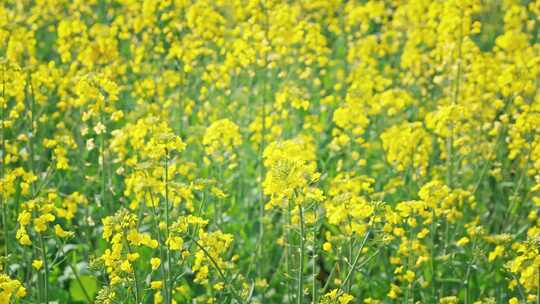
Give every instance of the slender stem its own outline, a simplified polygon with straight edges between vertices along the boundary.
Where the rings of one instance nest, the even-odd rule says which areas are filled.
[[[169,208],[168,185],[168,163],[169,153],[167,149],[165,151],[166,155],[165,156],[165,209],[166,231],[166,240],[169,240],[169,229],[170,225],[169,212]],[[168,268],[166,273],[167,275],[164,286],[168,284],[167,288],[168,292],[166,296],[166,304],[171,304],[172,291],[171,290],[172,286],[172,282],[170,282],[171,262],[171,257],[169,245],[166,246],[167,268]]]
[[[157,214],[156,210],[152,193],[150,191],[151,203],[151,209],[153,213],[152,220],[156,230],[159,246],[159,253],[161,261],[160,266],[160,268],[162,275],[163,280],[165,280],[167,276],[166,275],[165,263],[163,261],[165,260],[163,250],[164,242],[162,241],[159,226],[156,220],[157,216]],[[168,289],[166,284],[163,284],[163,291],[165,295],[168,295]]]
[[[41,252],[42,258],[44,265],[44,297],[45,303],[49,303],[48,298],[48,279],[49,275],[46,246],[43,239],[43,235],[39,232],[39,239]]]
[[[331,282],[332,282],[334,275],[338,267],[338,263],[335,263],[330,272],[330,273],[326,279],[326,281],[322,289],[321,295],[322,294],[326,294],[327,291],[329,287]]]
[[[467,267],[464,284],[465,284],[465,304],[469,304],[470,300],[470,283],[469,285],[470,276],[472,268],[472,265],[474,261],[474,256],[472,256],[472,257],[467,266]],[[473,242],[472,249],[473,253],[475,251],[476,245],[476,237]]]
[[[535,283],[539,285],[536,288],[536,304],[540,304],[540,266],[538,266],[537,273],[536,275],[538,279],[538,282]]]
[[[233,296],[239,303],[243,303],[243,301],[232,284],[225,276],[221,268],[217,262],[209,253],[197,240],[193,239],[192,240],[199,248],[205,255],[211,262],[218,272],[223,281]]]
[[[299,206],[300,228],[300,253],[299,262],[298,279],[297,302],[299,304],[303,303],[303,278],[304,280],[303,271],[303,266],[305,250],[304,245],[304,237],[305,239],[304,231],[304,227],[303,208],[301,204]]]
[[[2,158],[2,162],[0,168],[0,183],[4,183],[5,165],[6,155],[5,142],[5,112],[4,107],[7,107],[7,101],[5,98],[5,66],[3,66],[2,73],[3,71],[2,88],[2,103],[0,104],[1,134],[2,138],[1,140]],[[2,223],[3,227],[4,247],[4,256],[7,257],[9,252],[8,246],[8,238],[9,234],[8,232],[7,199],[5,203],[4,200],[3,190],[0,190],[0,203],[2,206]]]
[[[41,303],[43,302],[43,275],[38,270],[36,284],[38,292],[37,293],[38,302]],[[28,265],[26,281],[28,281],[32,274],[33,267],[32,265],[32,261],[37,254],[38,256],[37,249],[34,248],[33,252],[30,257]]]
[[[436,224],[436,215],[435,210],[436,209],[432,208],[432,212],[431,233],[431,249],[430,251],[431,255],[430,259],[431,273],[431,285],[433,301],[437,302],[436,301],[437,297],[436,292],[436,271],[435,254],[436,232],[437,225]]]
[[[507,208],[506,213],[506,218],[509,218],[511,215],[511,213],[514,208],[514,204],[517,203],[517,198],[516,198],[525,178],[528,170],[529,162],[531,158],[531,154],[532,148],[530,144],[528,150],[529,152],[526,159],[524,168],[521,173],[518,180],[513,192],[511,196],[510,195],[511,201]]]
[[[349,231],[350,234],[348,238],[348,253],[347,260],[345,264],[349,266],[350,267],[352,267],[351,262],[353,258],[353,246],[354,242],[353,238],[352,221],[350,214],[348,217]],[[345,286],[347,294],[348,293],[349,293],[352,286],[350,281],[349,280]]]
[[[36,130],[34,130],[35,122],[35,97],[31,74],[28,74],[28,85],[30,92],[31,98],[29,102],[30,104],[28,108],[30,110],[27,114],[29,117],[30,126],[29,129],[30,136],[29,141],[29,151],[30,155],[29,160],[29,166],[31,173],[37,172],[34,162],[35,157],[34,152],[35,154],[34,143],[34,139],[36,136]],[[33,182],[30,187],[33,189],[35,194],[35,186]]]
[[[7,207],[7,202],[3,202],[3,196],[4,195],[0,194],[0,203],[2,206],[2,223],[3,227],[4,247],[4,257],[8,257],[9,252],[8,247],[8,235],[9,235],[8,231],[8,227],[7,218],[8,220],[7,212],[8,214]],[[1,180],[3,183],[3,177]],[[6,260],[6,264],[7,266],[7,262]],[[5,150],[2,151],[5,152]]]
[[[264,231],[264,204],[265,204],[263,188],[263,182],[265,174],[265,168],[263,162],[263,154],[265,149],[266,131],[266,100],[268,92],[268,81],[266,73],[266,70],[268,66],[268,51],[263,54],[264,60],[264,65],[262,69],[262,83],[263,93],[261,94],[262,110],[262,120],[261,139],[259,151],[259,200],[260,200],[258,208],[259,224],[257,254],[256,256],[260,259],[263,255]],[[268,36],[269,18],[268,13],[264,5],[264,1],[260,1],[260,5],[265,16],[266,22],[264,31],[265,39],[269,44],[270,40]],[[256,267],[258,270],[258,276],[261,276],[262,267]],[[264,303],[264,292],[261,296]]]
[[[356,255],[353,263],[343,283],[338,289],[338,290],[341,289],[341,286],[346,286],[351,278],[353,274],[363,250],[364,247],[370,234],[370,230],[368,230],[365,235],[363,240],[358,251],[357,255]]]
[[[458,101],[460,88],[462,69],[462,55],[463,33],[463,10],[461,10],[461,14],[459,35],[458,50],[457,69],[456,74],[454,96],[453,94],[452,104],[456,105]],[[448,153],[447,158],[447,172],[448,186],[453,187],[453,178],[454,162],[453,157],[454,135],[454,127],[453,122],[450,128],[450,135],[447,141],[447,149]]]
[[[316,269],[316,260],[318,256],[317,253],[317,249],[319,248],[319,244],[317,243],[317,239],[318,225],[316,225],[314,230],[313,233],[313,243],[312,264],[312,301],[313,303],[317,303],[318,298],[317,289],[317,284],[316,278],[317,274]],[[315,223],[317,223],[318,218],[317,209],[315,209]]]
[[[139,297],[139,289],[138,280],[135,267],[133,267],[134,285],[134,296],[136,304],[140,304]],[[126,244],[128,251],[129,254],[132,254],[131,245],[130,247],[129,242],[126,241]]]
[[[106,180],[105,161],[105,133],[103,130],[100,137],[100,147],[101,169],[101,203],[105,205]],[[100,116],[100,123],[104,126],[103,111],[101,111]],[[107,203],[106,207],[108,208],[110,207],[108,203]],[[113,211],[111,207],[109,211],[109,213]]]
[[[286,268],[286,293],[289,298],[291,294],[290,289],[291,289],[290,285],[291,262],[290,261],[292,256],[291,251],[291,236],[292,216],[291,217],[292,209],[290,200],[288,200],[288,210],[287,214],[286,233],[287,242],[286,243],[286,256],[285,254],[286,262],[285,266]]]
[[[68,264],[72,271],[77,281],[83,292],[84,296],[86,299],[88,303],[92,303],[92,300],[87,291],[80,277],[76,268],[76,267],[73,266],[71,262],[68,263]]]
[[[407,284],[407,290],[405,296],[405,303],[409,304],[410,303],[414,303],[414,295],[412,295],[412,283],[407,280],[403,281]],[[409,252],[413,252],[412,249],[412,240],[411,242],[412,236],[412,230],[413,229],[409,230],[407,239],[408,247]],[[407,271],[409,271],[412,267],[412,254],[409,254],[407,258]]]

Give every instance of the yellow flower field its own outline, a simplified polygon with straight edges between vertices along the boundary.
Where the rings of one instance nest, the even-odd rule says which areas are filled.
[[[0,5],[0,304],[21,303],[171,304],[176,303],[294,304],[459,303],[540,303],[540,0],[1,0]]]

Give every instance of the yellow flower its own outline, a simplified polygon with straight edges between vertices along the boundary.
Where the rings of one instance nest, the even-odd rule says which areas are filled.
[[[18,301],[10,301],[16,298],[21,298],[26,296],[26,290],[22,284],[18,280],[12,279],[8,276],[4,274],[0,273],[0,303],[7,304]]]
[[[326,241],[323,245],[323,250],[329,252],[332,250],[332,246],[331,243],[327,242]]]
[[[27,232],[24,227],[20,227],[17,231],[16,233],[16,237],[20,244],[23,245],[28,246],[32,244],[32,241],[31,241]]]
[[[463,246],[467,245],[470,241],[468,237],[463,237],[456,242],[457,246],[463,247]]]
[[[55,233],[58,237],[62,238],[69,237],[73,236],[74,233],[69,231],[65,231],[59,224],[56,224],[54,228],[55,228]]]
[[[173,236],[169,238],[167,242],[171,250],[181,250],[184,242],[182,238],[178,236]]]
[[[354,299],[355,298],[351,295],[347,294],[342,294],[338,299],[339,304],[346,304],[351,303]]]
[[[41,269],[43,265],[43,261],[41,260],[35,260],[32,262],[32,266],[37,270],[40,270]]]
[[[159,258],[151,258],[151,262],[150,260],[152,270],[156,270],[161,264],[161,259]]]
[[[159,291],[154,294],[154,304],[161,304],[163,301],[163,297]]]
[[[151,289],[158,289],[162,288],[163,284],[163,282],[161,281],[153,281],[150,283]]]
[[[125,272],[131,273],[133,269],[132,268],[130,262],[127,260],[123,261],[120,265],[120,269]]]
[[[47,226],[48,222],[51,222],[55,220],[55,216],[49,213],[45,213],[36,218],[33,222],[34,224],[34,229],[38,232],[43,232],[47,230]]]
[[[404,276],[407,281],[409,282],[413,282],[413,281],[415,277],[415,273],[413,271],[407,270]]]
[[[488,261],[490,262],[494,261],[497,257],[502,256],[504,252],[504,247],[500,245],[497,245],[494,250],[489,253],[488,257]]]
[[[401,293],[401,288],[398,286],[394,284],[391,284],[391,286],[390,290],[387,295],[388,295],[388,297],[392,299],[396,299]]]
[[[18,221],[20,225],[24,226],[29,224],[31,219],[31,213],[25,210],[20,213],[18,217]]]
[[[347,304],[353,301],[354,297],[350,294],[344,293],[338,296],[338,289],[334,289],[324,295],[322,299],[321,303],[329,303],[335,304],[333,303],[343,304]]]
[[[140,256],[139,253],[130,253],[132,254],[128,254],[127,257],[128,261],[132,262],[138,260]]]
[[[509,299],[508,304],[519,304],[519,300],[515,297],[511,297],[513,298]]]
[[[447,296],[449,297],[444,297],[440,299],[439,303],[442,304],[457,304],[458,302],[458,298],[455,296]]]
[[[224,283],[223,282],[219,282],[215,284],[214,284],[213,288],[216,290],[220,291],[223,290],[224,286]]]
[[[234,153],[234,149],[240,145],[242,141],[241,135],[239,131],[239,127],[234,123],[228,119],[221,119],[211,124],[207,129],[204,135],[203,144],[205,147],[205,152],[209,155],[213,157],[219,162],[224,161],[227,155],[231,155]]]
[[[425,175],[432,149],[432,139],[424,128],[420,122],[410,122],[396,125],[389,128],[382,133],[381,138],[388,162],[393,165],[396,171],[402,172],[411,167],[415,170],[418,170],[421,175]]]

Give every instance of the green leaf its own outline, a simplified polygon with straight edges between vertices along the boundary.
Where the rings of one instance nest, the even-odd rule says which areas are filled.
[[[85,289],[80,285],[79,281],[75,279],[70,281],[70,289],[69,287],[71,297],[73,300],[86,303],[92,303],[87,299],[87,294],[91,301],[97,292],[98,288],[97,281],[94,277],[86,275],[82,275],[84,276],[80,276],[80,280]],[[85,294],[86,290],[86,295]]]

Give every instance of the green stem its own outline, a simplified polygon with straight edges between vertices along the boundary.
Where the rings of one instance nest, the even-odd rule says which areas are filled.
[[[348,222],[350,231],[350,235],[348,239],[348,254],[346,263],[344,265],[344,270],[346,265],[350,266],[349,271],[352,270],[352,264],[350,264],[353,259],[353,251],[354,241],[355,241],[353,237],[352,220],[350,214],[348,217]],[[351,281],[347,281],[346,285],[345,283],[346,292],[349,293],[351,288],[352,288],[351,283]]]
[[[38,303],[42,303],[43,301],[43,275],[38,270],[36,285],[38,290],[37,295]],[[30,257],[28,265],[26,281],[28,281],[29,280],[31,276],[33,271],[33,267],[32,262],[34,258],[38,255],[37,250],[38,249],[34,249],[33,252]]]
[[[472,267],[472,265],[474,261],[474,255],[469,262],[467,266],[467,267],[464,284],[465,284],[465,304],[469,304],[470,300],[470,284],[469,284]],[[473,253],[473,255],[476,247],[476,237],[473,242],[472,249]]]
[[[162,240],[160,231],[159,226],[156,220],[157,216],[157,210],[156,212],[153,196],[151,192],[150,191],[151,203],[151,208],[153,213],[152,220],[153,223],[155,227],[159,245],[159,254],[161,262],[160,264],[160,268],[162,275],[163,279],[165,280],[167,276],[165,267],[164,263],[165,257],[163,251],[163,246],[166,245]],[[166,296],[168,295],[168,289],[166,284],[163,284],[163,291]]]
[[[8,214],[7,207],[7,203],[5,203],[3,199],[3,195],[0,194],[0,203],[2,206],[2,223],[3,227],[4,245],[4,257],[7,258],[9,253],[8,246],[8,238],[9,232],[8,234],[7,212]],[[6,265],[7,267],[7,261],[5,261]]]
[[[536,302],[536,304],[540,304],[540,265],[537,269],[537,279],[538,277],[537,285]]]
[[[338,268],[338,263],[335,263],[331,270],[329,275],[328,276],[322,289],[321,295],[322,294],[326,294],[329,287],[331,283]]]
[[[343,283],[338,289],[339,291],[341,288],[341,286],[346,286],[351,278],[353,274],[363,250],[364,247],[366,243],[370,233],[369,229],[366,233],[358,251],[357,255],[356,255],[352,265],[349,270],[345,279]]]
[[[305,239],[304,230],[304,226],[303,209],[302,205],[299,205],[300,228],[300,251],[299,262],[298,279],[297,302],[299,304],[303,303],[303,278],[304,280],[303,271],[303,266],[305,250],[304,247],[304,237]]]
[[[0,106],[1,110],[0,114],[1,124],[1,134],[2,138],[1,140],[2,158],[2,162],[0,168],[0,183],[4,183],[5,165],[6,156],[5,141],[5,117],[4,102],[7,108],[7,101],[5,98],[5,66],[3,67],[2,94],[2,99],[3,103]],[[4,242],[4,256],[7,257],[9,252],[8,246],[8,238],[9,234],[8,230],[7,199],[5,203],[4,199],[3,190],[0,190],[0,203],[2,206],[2,219]]]
[[[291,212],[292,214],[292,209],[290,200],[288,200],[288,210],[287,214],[286,233],[287,242],[286,243],[286,265],[285,263],[286,271],[286,281],[285,279],[286,285],[286,293],[288,298],[291,294],[290,289],[291,289],[290,285],[291,262],[290,261],[292,256],[291,251],[291,235],[292,219]]]
[[[139,288],[137,275],[135,267],[133,267],[134,285],[134,297],[136,304],[140,304],[139,297]],[[128,252],[131,256],[132,253],[131,246],[130,246],[128,241],[126,241],[126,245],[128,250]]]
[[[103,130],[100,137],[100,147],[101,169],[101,203],[109,209],[109,213],[110,212],[114,211],[112,209],[106,201],[105,199],[106,185],[106,181],[105,160],[105,133]],[[103,120],[104,122],[103,115],[103,111],[101,111],[100,118],[100,122],[103,126],[104,125]]]
[[[318,227],[318,223],[313,232],[313,243],[312,264],[312,302],[316,304],[318,299],[316,279],[317,274],[316,269],[317,250],[319,247],[317,240]],[[317,210],[316,208],[315,210],[315,223],[317,223],[318,217]]]
[[[77,281],[83,292],[84,296],[86,299],[88,303],[92,303],[92,300],[87,291],[76,269],[77,268],[73,266],[71,262],[69,263],[68,264],[71,269]]]
[[[430,251],[431,255],[430,259],[431,273],[431,285],[433,301],[437,302],[436,287],[436,271],[435,254],[436,232],[437,225],[436,224],[436,216],[434,206],[432,209],[431,237],[431,249]]]
[[[43,260],[44,268],[44,297],[45,303],[49,303],[48,298],[48,276],[49,278],[47,256],[46,246],[43,239],[43,235],[39,232],[39,240],[40,244],[41,254]]]
[[[263,156],[266,143],[265,144],[266,136],[266,100],[268,92],[268,83],[266,75],[266,69],[268,66],[268,53],[263,54],[265,62],[262,71],[262,85],[263,91],[261,99],[262,105],[262,120],[261,141],[259,151],[259,198],[260,202],[258,208],[259,224],[257,253],[256,256],[260,259],[263,254],[264,230],[264,204],[265,204],[263,188],[263,182],[265,175],[265,168],[263,162]],[[266,22],[264,34],[266,41],[270,41],[268,36],[269,18],[266,8],[261,0],[260,5],[265,16]],[[261,276],[262,267],[256,267],[258,270],[258,276]],[[264,292],[261,296],[264,303]]]
[[[233,296],[239,303],[243,303],[243,301],[232,284],[225,276],[221,268],[217,262],[209,253],[197,240],[193,239],[192,240],[199,248],[205,255],[211,262],[214,267],[215,267],[223,281]]]
[[[169,208],[168,185],[168,162],[169,154],[166,148],[165,163],[165,209],[166,231],[166,241],[169,240],[169,229],[170,225],[169,212]],[[172,282],[170,282],[171,262],[171,256],[169,246],[168,244],[166,247],[167,266],[166,279],[164,285],[168,285],[167,288],[168,292],[166,296],[166,304],[171,304],[172,291],[171,290],[172,286]]]

